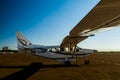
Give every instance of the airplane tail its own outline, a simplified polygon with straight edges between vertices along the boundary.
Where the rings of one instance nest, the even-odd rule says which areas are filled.
[[[27,46],[31,45],[31,42],[26,38],[21,34],[23,33],[17,32],[16,33],[17,39],[17,43],[18,49],[21,49],[25,47],[23,46]]]

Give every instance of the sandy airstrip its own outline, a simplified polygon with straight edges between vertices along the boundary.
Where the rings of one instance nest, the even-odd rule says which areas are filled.
[[[73,62],[71,66],[66,66],[62,63],[57,62],[53,60],[48,59],[37,56],[27,55],[20,53],[22,54],[18,53],[20,54],[10,54],[6,55],[4,54],[0,55],[0,79],[3,80],[120,80],[120,53],[100,53],[92,54],[90,57],[91,62],[88,65],[84,64],[84,60],[83,58],[79,58],[77,62]],[[43,62],[43,64],[42,66],[40,62]]]

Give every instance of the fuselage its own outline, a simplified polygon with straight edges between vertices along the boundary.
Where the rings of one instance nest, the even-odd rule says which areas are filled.
[[[75,61],[77,57],[89,56],[88,55],[95,52],[95,50],[89,49],[84,49],[77,47],[75,52],[71,51],[61,51],[60,46],[47,46],[35,45],[31,45],[29,46],[24,46],[24,49],[29,50],[32,55],[35,55],[44,57],[56,60],[57,61],[65,62],[68,61]]]

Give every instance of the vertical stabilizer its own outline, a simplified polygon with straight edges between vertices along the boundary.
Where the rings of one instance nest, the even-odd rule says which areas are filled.
[[[17,32],[16,33],[17,39],[17,43],[18,49],[25,47],[23,46],[27,46],[31,45],[31,42],[26,38],[21,34],[23,33]]]

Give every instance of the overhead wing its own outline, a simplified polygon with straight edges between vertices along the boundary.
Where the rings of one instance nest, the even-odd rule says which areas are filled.
[[[89,14],[82,19],[70,32],[70,36],[77,36],[75,35],[81,36],[86,34],[90,32],[96,31],[97,33],[96,29],[97,30],[99,31],[100,29],[104,30],[106,28],[115,27],[117,27],[115,26],[120,24],[120,0],[101,0],[99,4],[98,2],[98,5],[89,12]]]
[[[61,45],[61,47],[69,47],[69,45],[75,45],[88,37],[96,33],[97,32],[112,29],[116,27],[116,26],[120,24],[120,0],[101,0],[96,7],[93,8],[79,23],[70,31],[69,36],[65,37]],[[75,38],[76,37],[78,38]]]

